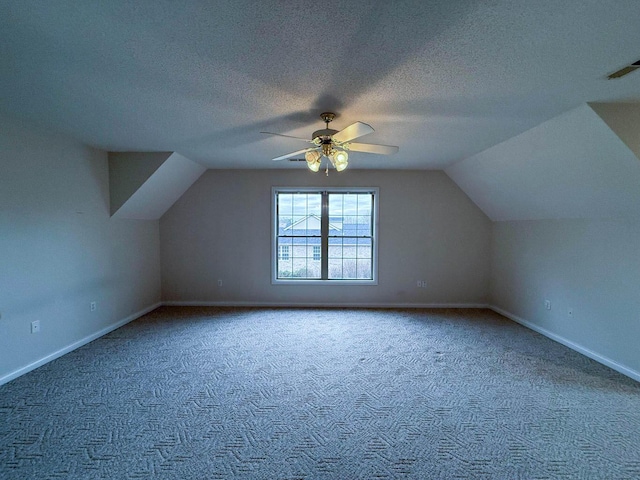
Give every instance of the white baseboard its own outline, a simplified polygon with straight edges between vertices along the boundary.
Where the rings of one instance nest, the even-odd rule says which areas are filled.
[[[465,303],[359,303],[334,303],[320,302],[316,303],[302,302],[248,302],[244,301],[228,302],[220,301],[216,302],[208,301],[165,301],[161,304],[165,306],[188,306],[211,307],[246,307],[279,308],[385,308],[426,308],[443,309],[447,308],[456,309],[469,308],[467,309],[489,308],[487,304]]]
[[[489,308],[499,314],[534,331],[590,358],[622,374],[640,382],[640,373],[613,360],[552,332],[520,317],[502,309],[494,305],[488,305]]]
[[[154,304],[130,315],[125,318],[65,347],[0,378],[0,386],[70,352],[164,305],[169,306],[194,306],[235,307],[314,308],[322,307],[331,308],[430,308],[439,309],[488,308],[503,316],[563,345],[613,369],[620,373],[640,382],[640,373],[613,360],[567,339],[494,305],[470,303],[427,303],[423,304],[409,303],[340,303],[332,304],[322,303],[236,302],[184,301],[167,301]]]
[[[16,370],[0,378],[0,386],[41,366],[66,354],[122,326],[159,307],[163,304],[159,302],[132,314],[125,318],[94,333],[60,349],[38,360]]]

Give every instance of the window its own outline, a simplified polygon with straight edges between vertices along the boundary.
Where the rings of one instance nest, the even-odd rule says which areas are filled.
[[[377,200],[378,190],[374,188],[355,188],[345,189],[337,188],[325,190],[312,189],[274,188],[273,279],[274,283],[287,282],[328,283],[333,281],[375,284],[377,280],[376,269]]]

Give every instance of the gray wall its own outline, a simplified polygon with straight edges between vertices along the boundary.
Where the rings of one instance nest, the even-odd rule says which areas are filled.
[[[509,222],[497,222],[493,225],[491,299],[494,305],[534,328],[635,378],[640,380],[640,350],[638,343],[640,336],[640,219],[627,218],[602,220],[552,220]],[[545,310],[544,299],[551,300],[551,310]],[[572,317],[568,313],[569,309],[573,310]]]
[[[159,222],[109,219],[108,170],[107,154],[58,135],[41,130],[13,119],[2,117],[0,124],[0,383],[32,368],[45,359],[51,359],[61,352],[109,329],[160,301]],[[30,322],[40,319],[41,333],[30,334]],[[91,301],[98,302],[96,311],[90,312]]]
[[[348,170],[339,174],[331,170],[329,177],[301,170],[208,170],[160,220],[163,301],[243,304],[330,305],[403,305],[486,303],[488,296],[491,222],[443,172]],[[379,187],[379,282],[377,286],[272,285],[270,281],[271,269],[271,198],[273,186],[358,186]],[[428,288],[416,288],[416,280],[425,280]],[[218,288],[217,279],[223,280],[223,286]]]

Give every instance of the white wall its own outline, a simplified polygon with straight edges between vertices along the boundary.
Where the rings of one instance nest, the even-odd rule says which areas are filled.
[[[160,224],[163,301],[175,302],[229,303],[234,304],[337,305],[470,304],[486,302],[488,293],[490,237],[491,222],[443,172],[348,170],[339,174],[332,170],[328,178],[323,173],[313,174],[305,170],[208,170],[162,218]],[[379,187],[379,284],[375,286],[346,286],[272,285],[270,281],[271,236],[271,186],[360,186]],[[428,289],[416,288],[417,279],[426,280]],[[217,287],[217,279],[223,279],[223,287]]]
[[[536,221],[496,222],[493,227],[491,290],[491,302],[499,308],[513,315],[530,326],[639,380],[640,374],[640,219],[544,220]],[[544,299],[549,299],[553,305],[550,311],[544,308]],[[568,309],[573,309],[573,316],[568,315]]]
[[[490,302],[502,313],[544,334],[640,380],[640,281],[640,163],[630,148],[638,147],[631,134],[638,131],[640,115],[637,106],[601,105],[594,107],[585,104],[450,167],[445,171],[493,221]],[[552,310],[544,310],[544,299],[552,301]]]
[[[159,222],[109,219],[108,169],[107,154],[50,132],[43,131],[14,119],[1,117],[0,125],[0,384],[79,343],[105,331],[160,301]],[[30,322],[40,319],[41,333],[30,334]],[[97,301],[97,311],[90,312],[91,301]]]
[[[632,151],[589,105],[585,104],[543,123],[521,134],[447,168],[446,172],[493,221],[508,221],[574,218],[605,218],[624,217],[637,214],[640,203],[640,163]],[[637,124],[634,132],[639,132]]]

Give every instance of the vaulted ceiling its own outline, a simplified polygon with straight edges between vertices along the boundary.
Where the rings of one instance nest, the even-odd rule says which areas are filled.
[[[637,0],[421,0],[387,1],[333,0],[322,2],[269,0],[258,1],[88,0],[8,0],[0,3],[0,110],[67,133],[85,143],[107,151],[177,152],[207,168],[304,168],[304,164],[269,159],[305,147],[297,140],[262,135],[263,130],[306,138],[323,126],[318,114],[329,110],[339,114],[331,127],[339,129],[357,120],[371,124],[376,131],[360,141],[400,146],[400,152],[392,157],[353,153],[349,168],[445,169],[469,194],[474,187],[468,185],[476,156],[588,102],[603,103],[640,101],[640,71],[614,81],[606,75],[640,59],[640,10]],[[475,199],[490,216],[503,217],[497,210]]]

